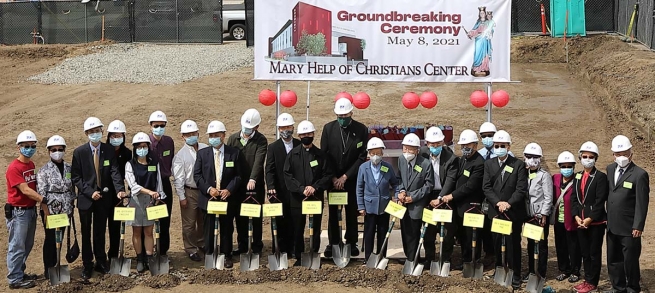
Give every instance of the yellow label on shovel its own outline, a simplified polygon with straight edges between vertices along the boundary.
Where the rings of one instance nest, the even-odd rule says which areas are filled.
[[[114,210],[114,220],[117,221],[133,221],[135,218],[135,208],[129,207],[115,207]]]
[[[492,225],[491,230],[492,232],[506,235],[510,235],[512,231],[512,223],[511,221],[495,218],[492,221]]]
[[[390,201],[385,209],[385,212],[397,218],[402,219],[407,209],[407,208],[392,201]]]
[[[68,215],[66,214],[58,214],[54,215],[51,215],[47,216],[47,228],[50,229],[65,227],[69,226],[69,222]]]
[[[168,217],[168,213],[166,205],[157,205],[159,206],[154,206],[146,208],[147,216],[148,220],[154,220],[162,218]]]

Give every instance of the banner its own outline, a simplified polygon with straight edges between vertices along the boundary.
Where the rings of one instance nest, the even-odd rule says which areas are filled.
[[[255,18],[260,20],[255,23],[254,79],[260,80],[378,81],[440,82],[510,82],[510,70],[511,0],[283,0],[256,0]]]

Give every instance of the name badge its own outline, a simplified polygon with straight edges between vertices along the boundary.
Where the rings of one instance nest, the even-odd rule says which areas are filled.
[[[363,146],[363,142],[359,142],[357,145],[357,148],[361,148]]]
[[[148,172],[155,172],[157,171],[157,167],[155,166],[148,166]]]
[[[167,150],[163,152],[163,156],[169,156],[171,152],[170,150]]]
[[[510,173],[512,173],[514,169],[512,168],[514,167],[509,166],[505,166],[504,171]]]
[[[537,176],[537,174],[535,173],[530,173],[529,175],[529,179],[535,179]]]
[[[418,165],[415,165],[414,170],[420,173],[421,171],[422,173],[422,167]]]
[[[633,183],[631,182],[627,182],[627,181],[623,183],[623,187],[627,189],[632,189],[633,185]]]
[[[313,167],[318,166],[318,161],[316,160],[314,160],[310,162],[310,167]]]
[[[465,171],[464,169],[463,174],[465,177],[470,177],[470,171],[466,170]]]
[[[104,160],[103,166],[110,166],[110,161],[108,160]]]
[[[234,167],[234,162],[230,161],[231,162],[226,162],[225,165],[227,167]]]
[[[66,173],[65,176],[66,179],[71,179],[71,173]]]
[[[389,171],[389,168],[385,166],[381,166],[380,171],[386,173]]]
[[[579,174],[576,174],[575,179],[581,180],[580,179],[582,178],[582,174],[581,173],[577,173]]]

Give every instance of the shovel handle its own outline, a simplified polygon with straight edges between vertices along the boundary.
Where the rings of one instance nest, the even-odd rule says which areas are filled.
[[[396,218],[397,217],[392,217],[392,220],[387,231],[387,237],[389,236],[392,231],[395,224]]]
[[[252,217],[249,217],[248,232],[248,236],[251,237],[253,236],[253,230]]]
[[[312,236],[313,236],[313,216],[311,215],[309,215],[309,225],[308,223],[309,229],[309,235]],[[310,239],[312,238],[311,236]]]
[[[277,233],[277,226],[275,217],[271,217],[271,223],[274,235],[278,234]]]
[[[539,254],[539,242],[537,241],[535,241],[534,252],[534,259],[537,260],[538,260]]]
[[[441,223],[440,231],[440,235],[439,240],[440,238],[440,243],[443,243],[444,237],[443,238],[445,231],[445,227],[444,229],[445,224],[443,223]]]
[[[55,239],[57,244],[60,245],[62,241],[63,236],[61,232],[60,228],[55,228]]]

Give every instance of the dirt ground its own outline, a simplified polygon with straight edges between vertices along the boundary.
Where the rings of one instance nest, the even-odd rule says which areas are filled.
[[[651,156],[653,145],[649,134],[654,105],[655,79],[653,73],[655,54],[611,36],[595,36],[569,41],[569,63],[567,63],[563,40],[537,37],[520,37],[512,40],[512,79],[521,83],[497,84],[493,88],[508,90],[512,99],[507,107],[493,109],[493,123],[512,134],[514,153],[519,154],[528,142],[537,142],[544,148],[544,164],[551,170],[557,170],[555,162],[558,154],[564,150],[575,151],[585,140],[597,142],[602,152],[597,166],[605,166],[613,161],[609,146],[613,135],[624,134],[631,138],[635,148],[634,161],[652,174],[655,170],[655,159]],[[211,119],[225,122],[229,132],[237,132],[240,115],[248,108],[257,108],[262,114],[263,123],[260,131],[272,141],[275,135],[274,121],[275,107],[263,107],[257,100],[257,93],[264,88],[274,89],[274,82],[252,82],[253,68],[245,68],[172,86],[157,86],[145,84],[101,83],[85,85],[44,85],[27,82],[28,77],[41,72],[68,57],[93,51],[93,45],[65,45],[0,47],[0,148],[2,152],[0,168],[4,169],[16,155],[15,136],[24,129],[33,129],[43,146],[50,135],[62,134],[71,148],[86,142],[81,126],[88,115],[97,116],[106,124],[115,119],[125,121],[129,138],[138,131],[148,131],[148,115],[155,110],[164,110],[170,122],[166,133],[175,137],[178,149],[184,143],[176,133],[182,120],[195,119],[203,130]],[[444,279],[425,275],[419,278],[400,276],[401,264],[393,261],[387,271],[364,270],[359,263],[351,263],[346,270],[339,270],[327,259],[319,272],[312,272],[296,268],[281,272],[270,272],[264,267],[256,272],[240,273],[237,265],[230,271],[204,271],[201,264],[190,261],[183,252],[179,206],[175,204],[173,212],[171,255],[172,275],[163,277],[136,276],[124,277],[114,276],[94,277],[92,285],[84,286],[77,282],[81,271],[81,259],[70,265],[74,282],[52,289],[43,278],[35,291],[52,292],[118,291],[130,289],[135,292],[211,292],[218,288],[248,292],[267,290],[285,290],[289,292],[381,292],[419,292],[423,291],[470,292],[505,292],[491,281],[470,281],[461,278],[461,272],[454,272],[452,278]],[[332,111],[333,97],[339,91],[366,91],[372,98],[372,105],[366,110],[356,110],[353,118],[366,124],[413,125],[423,123],[451,124],[457,136],[465,128],[477,130],[486,117],[484,109],[475,109],[467,100],[472,91],[485,88],[482,84],[367,83],[312,82],[310,118],[318,128],[335,118]],[[641,264],[644,292],[655,287],[655,238],[652,233],[655,221],[652,215],[648,218],[644,235]],[[400,98],[407,91],[420,92],[431,89],[439,96],[437,108],[407,110],[401,106]],[[299,121],[305,117],[306,82],[282,82],[282,89],[296,90],[300,103],[287,110]],[[27,264],[27,272],[43,274],[42,257],[43,226],[38,224],[36,242]],[[557,271],[553,237],[551,232],[547,284],[560,292],[571,292],[571,283],[554,281]],[[37,168],[49,160],[44,147],[40,148],[35,157]],[[265,250],[260,261],[264,265],[270,249],[270,234],[265,232]],[[601,277],[600,289],[610,289],[605,267]],[[128,256],[134,256],[131,244],[125,244]],[[0,239],[7,239],[7,229],[0,230]],[[0,275],[6,275],[6,266],[1,265]],[[6,253],[6,245],[0,245],[0,254]],[[7,283],[2,281],[0,290],[7,290]],[[68,151],[65,160],[70,161],[72,151]],[[1,180],[0,190],[5,190],[5,181]],[[490,272],[494,269],[487,264],[485,271]]]

